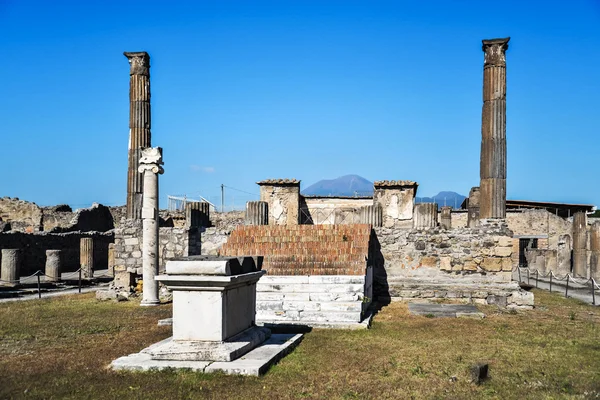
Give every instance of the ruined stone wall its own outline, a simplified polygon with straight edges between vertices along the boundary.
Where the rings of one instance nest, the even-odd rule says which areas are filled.
[[[430,277],[438,275],[440,271],[446,272],[469,273],[496,273],[509,276],[512,268],[511,258],[512,248],[511,232],[505,227],[495,221],[484,227],[476,228],[461,228],[446,230],[439,228],[423,230],[409,230],[394,228],[375,228],[376,258],[379,253],[380,260],[375,260],[375,279],[379,280],[397,277],[424,276]]]
[[[374,192],[373,203],[381,205],[383,212],[383,226],[387,228],[397,227],[411,229],[412,225],[413,214],[417,184],[411,181],[379,181],[374,183]]]
[[[373,204],[373,198],[315,198],[305,197],[301,201],[300,219],[301,223],[324,224],[346,224],[361,223],[360,218],[360,212],[362,207]]]
[[[520,236],[533,235],[547,235],[548,243],[548,248],[553,249],[557,248],[560,236],[566,234],[571,235],[572,226],[572,222],[556,215],[545,210],[508,210],[506,218],[509,228],[513,231],[514,235]]]
[[[120,269],[125,269],[132,273],[142,274],[142,220],[125,220],[121,221],[120,227],[114,229],[115,255],[115,268]],[[190,229],[167,227],[161,227],[159,230],[159,270],[164,271],[166,260],[176,257],[180,257],[201,254],[200,231],[194,228]]]
[[[299,181],[290,181],[290,184],[284,183],[271,184],[269,183],[260,183],[260,200],[268,203],[269,217],[269,225],[295,225],[299,223],[299,207],[300,203],[299,186]],[[272,182],[270,181],[262,181],[265,182]]]
[[[21,276],[25,276],[30,275],[38,270],[44,271],[46,256],[45,252],[52,249],[61,250],[61,267],[63,272],[69,272],[79,270],[80,262],[80,239],[86,237],[94,239],[94,249],[95,269],[103,269],[107,268],[108,262],[108,244],[114,241],[114,233],[86,232],[50,233],[43,232],[37,233],[26,233],[13,231],[9,232],[0,233],[0,249],[4,249],[17,248],[22,250],[23,263],[20,272]]]
[[[10,222],[12,230],[23,232],[38,232],[44,229],[42,219],[43,213],[41,207],[34,203],[21,200],[17,198],[4,197],[0,199],[0,219],[5,222]]]

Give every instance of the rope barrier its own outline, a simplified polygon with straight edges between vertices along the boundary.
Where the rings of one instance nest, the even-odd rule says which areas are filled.
[[[529,286],[530,275],[535,273],[536,277],[535,287],[538,288],[538,282],[540,277],[544,278],[549,277],[549,289],[551,293],[553,281],[566,281],[565,293],[565,297],[568,297],[569,285],[570,285],[572,289],[590,289],[592,297],[592,304],[596,305],[595,296],[595,290],[600,290],[600,286],[592,276],[586,280],[574,277],[570,272],[561,277],[557,276],[552,270],[545,274],[541,274],[537,269],[533,270],[528,267],[517,266],[519,278],[519,282],[523,282],[521,270],[525,270],[527,273],[527,283]],[[516,271],[513,268],[513,273]]]

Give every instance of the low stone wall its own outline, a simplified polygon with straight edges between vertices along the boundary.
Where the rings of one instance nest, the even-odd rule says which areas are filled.
[[[364,276],[349,276],[345,275],[329,276],[288,276],[268,275],[262,276],[257,285],[257,323],[281,323],[298,324],[312,326],[323,326],[328,324],[355,323],[362,321],[365,312],[372,300],[372,268],[368,268]]]
[[[20,271],[21,276],[31,275],[38,270],[45,270],[46,250],[61,250],[61,266],[62,272],[69,272],[76,271],[80,266],[80,239],[85,237],[94,239],[94,255],[95,269],[105,269],[108,265],[108,244],[114,242],[114,236],[112,232],[105,233],[93,232],[45,233],[47,232],[29,233],[12,231],[0,233],[0,249],[7,249],[14,248],[22,250],[22,263]]]
[[[115,254],[115,267],[119,270],[126,270],[141,275],[142,273],[142,253],[141,249],[142,243],[142,221],[128,220],[122,220],[120,226],[114,230]],[[164,271],[167,259],[201,254],[200,230],[196,228],[187,229],[185,228],[161,227],[159,230],[159,270]]]

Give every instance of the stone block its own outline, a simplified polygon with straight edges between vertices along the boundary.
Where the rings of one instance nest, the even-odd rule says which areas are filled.
[[[486,363],[480,363],[473,365],[470,369],[471,376],[472,382],[473,382],[479,385],[480,384],[488,377],[488,364]]]
[[[498,257],[509,257],[512,255],[513,249],[512,251],[512,246],[510,247],[499,247],[499,246],[494,248],[494,255]]]
[[[505,247],[512,247],[513,243],[513,239],[511,237],[505,236],[500,236],[498,239],[498,246]]]
[[[491,272],[498,272],[502,270],[502,260],[503,259],[499,258],[485,257],[487,258],[484,258],[481,264],[481,268],[486,271]]]
[[[320,310],[330,312],[328,311],[337,312],[362,312],[362,302],[327,302],[320,304]]]
[[[440,270],[446,271],[450,271],[452,270],[451,259],[450,257],[440,257]]]
[[[364,284],[365,280],[365,276],[340,275],[312,275],[308,277],[308,283],[311,284]]]
[[[521,291],[516,291],[511,294],[507,299],[509,304],[513,304],[519,306],[534,306],[534,294],[523,290],[519,290]]]
[[[307,275],[288,276],[278,275],[264,275],[259,281],[259,285],[264,284],[309,284],[309,276]]]
[[[124,241],[125,245],[128,246],[135,246],[139,245],[139,239],[137,238],[126,238]]]
[[[506,258],[502,259],[502,271],[512,271],[513,262],[511,258]]]
[[[257,300],[256,304],[256,308],[257,312],[262,311],[283,310],[283,301],[261,301]]]
[[[507,297],[505,296],[491,295],[487,297],[487,304],[492,305],[496,305],[503,308],[507,306]]]
[[[316,312],[306,311],[304,312],[300,312],[300,321],[330,322],[360,322],[361,318],[361,312]]]
[[[476,271],[477,269],[477,264],[473,261],[465,261],[463,265],[463,270],[468,271]]]
[[[307,301],[285,301],[283,304],[283,310],[286,311],[290,310],[293,311],[321,311],[320,303]]]
[[[437,265],[438,258],[436,257],[430,256],[426,256],[421,258],[421,263],[419,264],[423,267],[436,267]]]
[[[327,302],[336,301],[347,302],[356,301],[360,299],[362,295],[355,293],[310,293],[309,296],[310,301]]]

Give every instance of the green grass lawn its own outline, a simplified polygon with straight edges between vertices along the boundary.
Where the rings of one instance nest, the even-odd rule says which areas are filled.
[[[479,307],[487,315],[485,319],[453,319],[410,316],[405,303],[394,303],[386,307],[375,317],[372,329],[363,331],[315,330],[307,334],[301,344],[263,377],[241,377],[183,372],[128,373],[111,371],[106,368],[112,359],[135,352],[170,335],[170,327],[157,327],[157,320],[170,316],[170,305],[142,309],[136,301],[117,303],[97,302],[91,294],[64,297],[52,299],[0,304],[0,398],[99,399],[119,398],[164,399],[212,398],[219,399],[292,399],[315,398],[327,399],[494,398],[500,399],[535,398],[600,398],[600,309],[554,294],[536,290],[536,310],[514,313],[502,312],[492,307]],[[478,386],[470,382],[469,367],[479,361],[490,362],[490,379]]]

